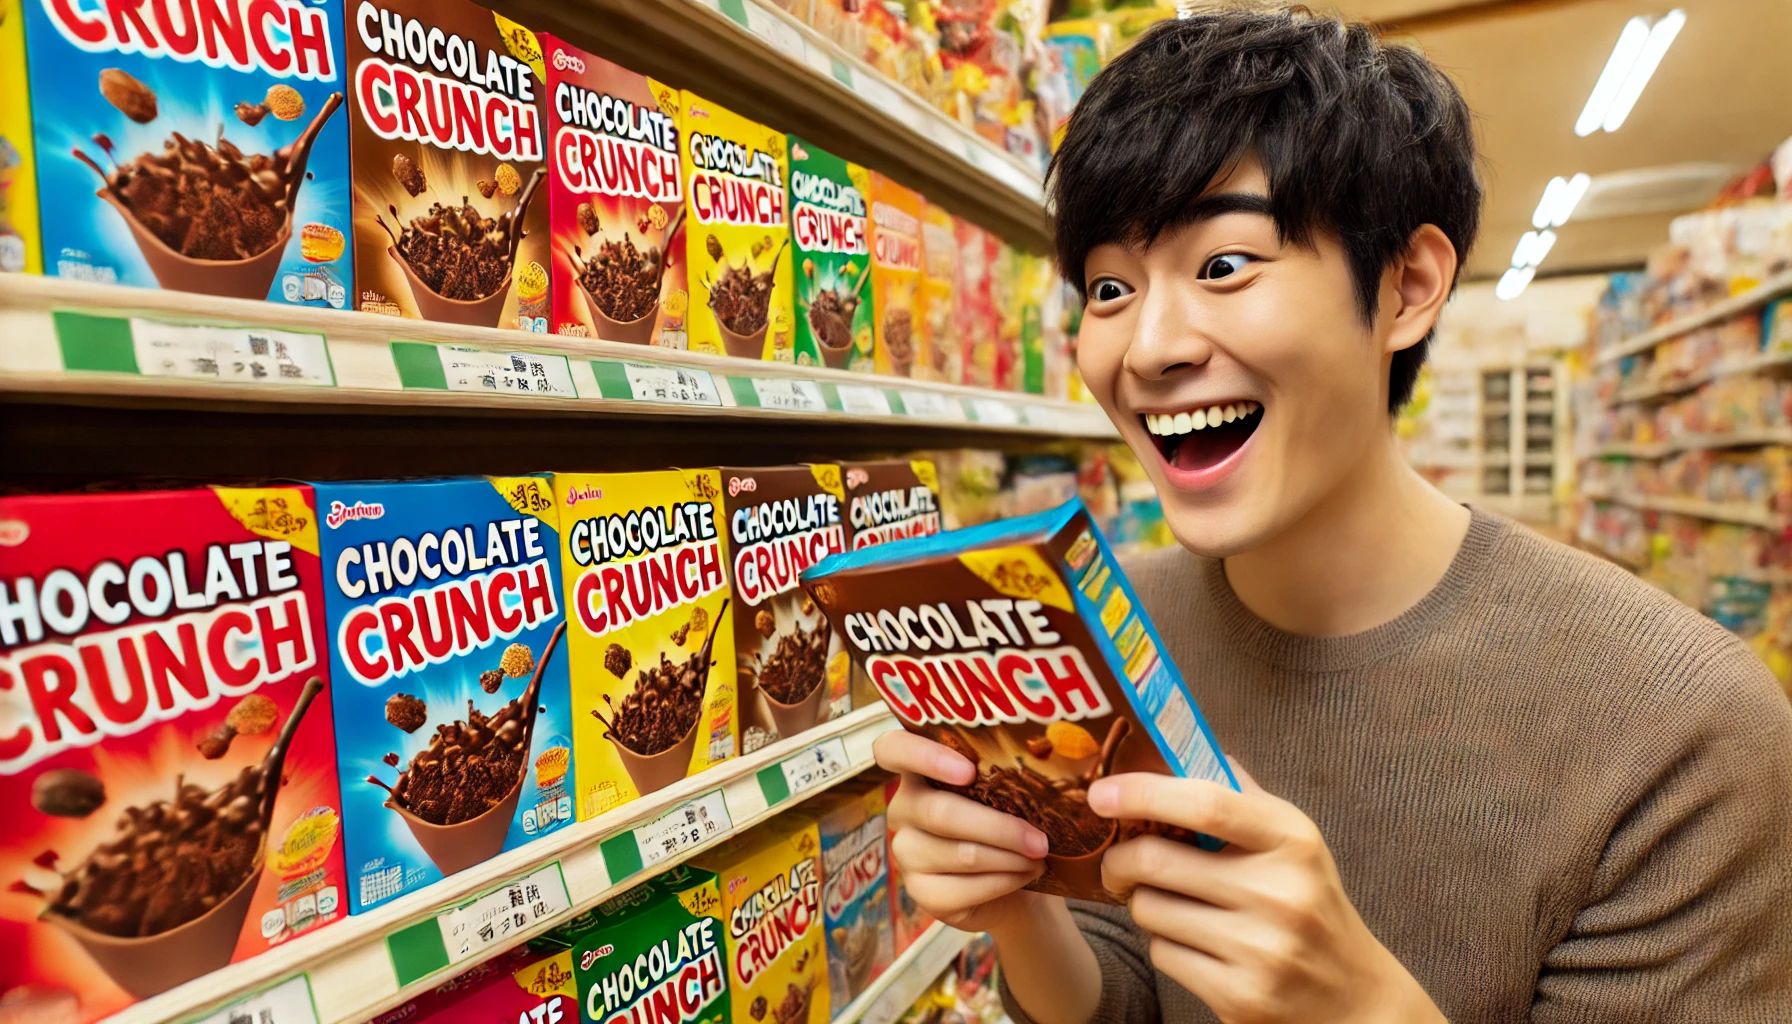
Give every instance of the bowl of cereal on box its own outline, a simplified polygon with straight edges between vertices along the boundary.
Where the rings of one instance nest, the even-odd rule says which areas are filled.
[[[605,737],[611,741],[639,794],[647,795],[686,777],[693,756],[713,654],[713,642],[729,600],[724,599],[713,619],[701,648],[683,662],[672,662],[662,651],[658,665],[640,667],[634,688],[618,705],[606,693],[603,700],[611,708],[608,717],[594,708],[590,713],[605,726]],[[621,679],[632,669],[633,655],[618,643],[612,643],[605,655],[605,668]]]
[[[402,228],[395,236],[382,217],[379,222],[394,242],[386,251],[403,271],[419,315],[428,320],[477,326],[499,326],[512,283],[517,251],[525,233],[521,224],[544,175],[538,167],[525,185],[512,165],[500,164],[492,180],[478,183],[482,197],[519,194],[514,207],[495,217],[484,216],[466,196],[458,206],[434,201],[426,212],[404,223],[396,206],[388,204],[388,211]],[[421,168],[401,152],[393,157],[393,175],[412,197],[420,196],[428,186]]]

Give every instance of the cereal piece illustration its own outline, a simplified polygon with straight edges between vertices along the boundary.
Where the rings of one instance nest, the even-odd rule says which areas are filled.
[[[427,189],[427,181],[423,172],[409,156],[400,153],[394,155],[392,162],[392,172],[394,177],[405,189],[410,196],[416,197]]]
[[[400,762],[400,756],[394,752],[389,752],[382,757],[382,762],[391,767],[396,767]]]
[[[690,624],[688,621],[673,631],[670,636],[674,644],[681,647],[685,645],[687,639],[690,631]]]
[[[668,316],[675,317],[683,317],[688,309],[688,293],[683,289],[675,289],[666,300],[663,307]]]
[[[533,670],[534,666],[533,653],[527,645],[520,643],[513,643],[506,648],[500,659],[500,669],[511,678],[520,678]]]
[[[246,101],[236,103],[234,113],[240,121],[251,127],[257,126],[266,116],[270,112],[270,108],[264,103],[258,104],[252,104]]]
[[[604,657],[604,664],[606,669],[619,679],[625,676],[632,666],[632,653],[618,643],[610,643],[606,649]]]
[[[501,671],[494,669],[482,672],[478,678],[482,689],[485,693],[492,694],[496,693],[502,686],[504,675]]]
[[[753,1000],[750,1006],[749,1013],[755,1021],[763,1021],[769,1008],[769,1004],[766,998],[762,995]]]
[[[719,262],[723,259],[724,253],[719,239],[712,233],[707,236],[705,243],[706,250],[711,258]]]
[[[709,623],[708,613],[703,607],[699,606],[693,609],[690,621],[690,630],[699,635],[707,632]]]
[[[498,186],[496,182],[482,179],[476,182],[476,187],[483,198],[490,199],[498,191]]]
[[[1053,745],[1050,739],[1043,735],[1030,738],[1025,741],[1025,746],[1029,754],[1041,760],[1049,758],[1053,752]]]
[[[522,183],[519,172],[513,165],[506,163],[499,165],[495,173],[495,181],[500,191],[507,196],[514,195],[520,190]]]
[[[279,718],[279,707],[273,700],[263,694],[250,694],[239,701],[227,716],[226,722],[238,735],[258,736],[272,731]]]
[[[647,215],[650,226],[655,230],[663,230],[669,225],[669,218],[663,206],[656,203],[649,207]]]
[[[309,222],[301,227],[301,254],[304,259],[314,263],[325,263],[334,261],[343,254],[346,244],[345,235],[340,230],[325,224],[314,222]]]
[[[1099,746],[1088,731],[1075,723],[1060,720],[1050,723],[1046,728],[1045,738],[1050,742],[1058,754],[1073,761],[1093,756],[1099,751]]]
[[[99,75],[99,89],[106,100],[133,121],[142,124],[152,121],[158,116],[158,104],[156,94],[143,83],[125,71],[115,68],[106,68]]]
[[[581,202],[576,208],[576,215],[579,226],[587,235],[596,235],[601,229],[600,220],[592,203],[588,202]]]
[[[395,693],[387,701],[385,707],[385,715],[387,722],[407,733],[413,733],[424,724],[427,718],[427,705],[423,700],[415,696],[402,693]]]
[[[34,779],[30,798],[34,808],[45,814],[64,818],[84,818],[91,814],[106,802],[106,793],[103,781],[83,770],[64,768],[45,772]]]
[[[276,118],[283,121],[296,120],[304,114],[306,106],[302,95],[289,85],[277,84],[269,87],[264,100],[265,104]]]
[[[223,723],[200,738],[195,745],[201,756],[208,760],[216,760],[225,756],[228,752],[232,741],[237,733],[228,723]]]
[[[761,636],[768,639],[777,633],[777,628],[775,616],[769,609],[762,609],[757,612],[754,620],[755,628]]]

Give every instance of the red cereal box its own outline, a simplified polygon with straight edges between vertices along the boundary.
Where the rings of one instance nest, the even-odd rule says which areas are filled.
[[[343,917],[339,810],[314,504],[309,486],[0,498],[0,815],[8,824],[0,834],[0,949],[0,1005],[27,1006],[23,1019],[89,1021]]]
[[[576,48],[558,37],[541,35],[547,70],[550,223],[552,228],[552,331],[557,334],[686,349],[685,320],[689,304],[683,228],[685,211],[679,150],[678,91]]]

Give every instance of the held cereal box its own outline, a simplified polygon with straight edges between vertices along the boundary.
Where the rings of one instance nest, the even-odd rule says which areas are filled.
[[[917,289],[915,317],[917,341],[913,375],[924,379],[957,383],[963,380],[962,353],[957,343],[954,296],[957,275],[958,253],[953,217],[940,206],[925,203],[921,223],[922,274]]]
[[[466,0],[366,0],[350,11],[347,28],[354,177],[353,216],[357,277],[353,309],[393,316],[545,333],[549,317],[549,225],[545,188],[545,66],[535,33]]]
[[[715,874],[688,866],[679,866],[605,902],[549,934],[547,940],[568,945],[581,1003],[581,1014],[566,1019],[571,1024],[729,1024],[728,979],[721,894]]]
[[[578,1024],[579,1014],[572,954],[562,947],[538,940],[518,947],[501,956],[477,966],[446,983],[372,1019],[368,1024]]]
[[[577,818],[584,821],[644,794],[651,793],[736,754],[735,645],[719,476],[710,469],[609,474],[563,473],[555,475],[555,494],[560,516],[573,692],[573,739],[578,772]]]
[[[962,383],[985,388],[997,388],[999,379],[1001,324],[993,286],[993,275],[1000,256],[1000,242],[980,226],[955,218],[954,231],[958,244],[957,277],[954,290],[955,310],[955,329],[963,360]]]
[[[786,813],[698,857],[693,863],[718,875],[723,902],[732,1018],[740,1024],[826,1024],[830,1019],[830,999],[821,892],[819,833],[813,819]]]
[[[1149,771],[1206,779],[1237,788],[1230,769],[1139,602],[1081,501],[1045,512],[834,557],[804,576],[804,586],[846,637],[851,653],[904,727],[956,749],[979,768],[966,794],[990,807],[1023,817],[1049,837],[1046,872],[1028,887],[1057,895],[1121,903],[1101,885],[1101,856],[1114,842],[1166,826],[1101,818],[1085,802],[1090,783],[1114,772]],[[1182,833],[1211,849],[1214,840]]]
[[[787,141],[784,135],[686,91],[681,94],[680,129],[683,135],[688,217],[685,232],[689,288],[688,341],[692,350],[756,359],[791,361],[795,359],[792,307],[792,263],[786,189]]]
[[[9,882],[0,899],[0,1006],[32,1005],[20,1020],[90,1021],[343,917],[343,868],[316,517],[309,487],[285,487],[0,498],[0,742],[0,874]]]
[[[316,484],[322,540],[337,740],[352,911],[358,914],[571,822],[573,782],[567,652],[564,648],[558,523],[547,476]]]
[[[23,0],[0,0],[0,273],[41,273],[43,268],[40,239],[35,165],[26,59]]]
[[[803,364],[805,355],[830,367],[870,372],[873,368],[873,302],[870,279],[867,209],[869,172],[794,136],[790,136],[790,209],[796,268],[795,287],[797,361]]]
[[[551,296],[553,333],[684,349],[689,297],[686,291],[684,232],[685,211],[677,113],[679,92],[585,52],[556,37],[542,35],[547,71],[547,108],[550,175],[548,183],[552,244]]]
[[[831,1014],[837,1015],[889,966],[895,955],[888,887],[887,829],[883,783],[871,780],[853,780],[827,795],[811,811],[817,818],[822,854],[822,898],[831,994]]]
[[[846,548],[841,475],[837,464],[720,470],[734,595],[734,637],[738,668],[741,754],[749,753],[779,739],[792,736],[849,709],[848,660],[837,636],[797,584],[801,571]]]
[[[915,354],[915,322],[917,291],[922,270],[920,220],[924,201],[920,194],[876,172],[871,173],[871,221],[873,290],[877,317],[875,325],[875,372],[909,377]]]
[[[341,107],[347,87],[342,0],[196,0],[188,4],[113,3],[100,0],[27,0],[24,14],[40,209],[57,211],[41,224],[45,270],[64,277],[339,308],[347,305],[353,278],[346,236],[349,229],[348,117]]]
[[[899,867],[892,856],[886,859],[888,879],[889,910],[893,936],[893,953],[900,956],[935,920],[918,906],[908,891]],[[895,798],[900,785],[900,777],[892,776],[879,783],[886,809]],[[888,846],[888,836],[886,836],[886,851]]]

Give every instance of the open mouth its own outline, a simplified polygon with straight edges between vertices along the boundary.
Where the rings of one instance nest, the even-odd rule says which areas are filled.
[[[1145,413],[1141,419],[1166,463],[1175,468],[1188,471],[1206,470],[1223,463],[1244,445],[1263,419],[1263,407],[1255,401],[1237,401],[1171,413]]]

